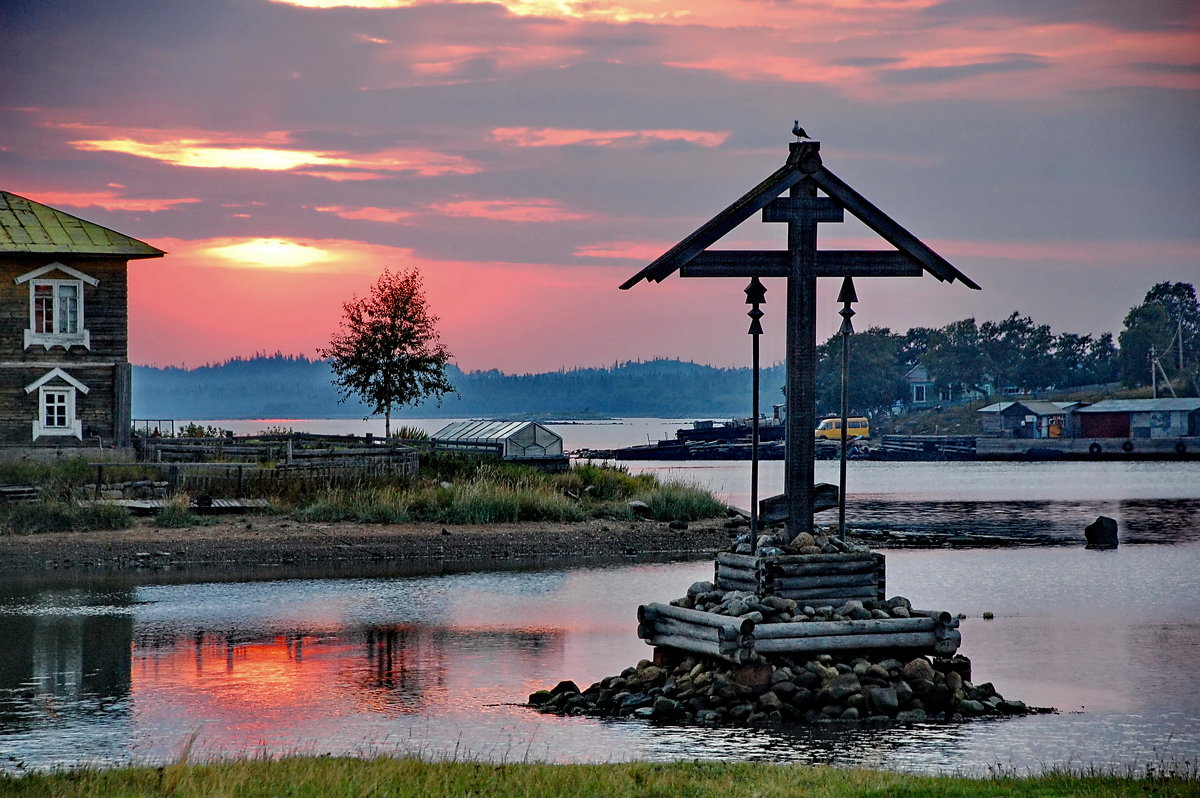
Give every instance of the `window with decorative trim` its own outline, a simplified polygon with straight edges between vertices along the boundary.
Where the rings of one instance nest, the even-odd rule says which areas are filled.
[[[30,290],[29,325],[24,334],[24,348],[41,345],[48,349],[54,346],[70,347],[78,345],[90,349],[90,335],[84,323],[84,284],[97,285],[98,280],[77,270],[59,263],[53,263],[15,278],[17,284],[28,282]],[[52,278],[44,276],[57,271],[72,279]]]
[[[37,416],[32,423],[32,439],[47,436],[72,436],[82,440],[82,424],[77,415],[77,395],[89,393],[88,387],[58,367],[24,388],[27,395],[38,391],[38,409]]]

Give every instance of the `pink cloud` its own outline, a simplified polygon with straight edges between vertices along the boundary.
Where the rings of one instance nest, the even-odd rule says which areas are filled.
[[[344,219],[373,221],[384,223],[395,223],[412,216],[412,212],[399,210],[368,206],[358,207],[334,206],[320,206],[312,208],[318,212],[331,213]]]
[[[590,214],[567,209],[555,200],[545,199],[464,200],[465,199],[431,205],[432,209],[449,216],[478,218],[503,221],[522,222],[553,222],[591,218]]]
[[[643,145],[652,141],[682,141],[705,147],[718,147],[728,139],[730,133],[692,130],[630,130],[608,131],[577,129],[513,127],[493,129],[492,133],[494,140],[522,147],[554,147],[579,145],[590,146],[610,146],[620,144]]]
[[[16,193],[36,199],[36,201],[54,206],[60,205],[77,208],[98,207],[111,211],[150,212],[157,212],[170,209],[176,205],[201,202],[200,198],[169,198],[125,197],[114,191],[89,192],[85,191],[52,191],[33,190],[27,194],[17,191]]]

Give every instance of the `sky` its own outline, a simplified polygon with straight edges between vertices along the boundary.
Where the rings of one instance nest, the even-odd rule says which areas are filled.
[[[261,352],[312,355],[337,331],[344,301],[365,295],[382,270],[419,269],[443,339],[460,368],[525,373],[671,356],[721,366],[749,365],[744,278],[670,279],[618,291],[621,283],[783,165],[795,119],[820,143],[825,166],[982,286],[981,292],[925,277],[859,279],[856,325],[904,329],[1023,313],[1059,332],[1118,332],[1124,316],[1157,281],[1200,282],[1200,6],[1192,0],[685,0],[0,0],[0,187],[143,240],[170,254],[130,263],[130,360],[136,364],[196,366]],[[787,229],[752,216],[718,247],[784,249]],[[782,361],[784,283],[768,279],[763,358]],[[846,223],[820,225],[821,248],[888,249],[849,214]],[[838,328],[836,279],[819,285],[819,339]]]

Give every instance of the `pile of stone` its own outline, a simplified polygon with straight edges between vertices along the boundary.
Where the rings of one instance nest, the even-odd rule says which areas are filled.
[[[700,581],[690,586],[685,596],[670,601],[670,605],[739,618],[750,618],[755,624],[815,621],[838,621],[901,618],[909,618],[924,613],[920,610],[914,611],[908,598],[897,596],[882,601],[868,599],[847,601],[837,607],[805,605],[797,600],[770,595],[761,597],[750,591],[733,590],[725,591],[718,588],[711,581]]]
[[[907,723],[937,720],[954,721],[973,717],[1022,715],[1032,711],[1022,702],[1003,699],[989,683],[975,684],[969,681],[969,661],[962,657],[938,661],[919,656],[906,662],[887,656],[869,659],[821,654],[809,659],[774,657],[770,662],[740,667],[718,660],[695,656],[670,657],[660,648],[656,662],[644,660],[614,676],[607,677],[582,691],[570,680],[528,696],[529,706],[542,713],[637,718],[708,725],[767,725],[828,722]]]
[[[834,535],[801,533],[791,539],[783,528],[762,534],[755,541],[748,531],[738,536],[732,541],[729,551],[740,554],[749,554],[754,553],[761,557],[785,555],[829,554],[871,551],[867,546],[845,541]],[[756,544],[752,550],[751,542]]]

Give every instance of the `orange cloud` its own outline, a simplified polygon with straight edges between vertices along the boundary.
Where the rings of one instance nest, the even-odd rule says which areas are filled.
[[[616,144],[632,144],[643,145],[652,141],[682,141],[705,147],[718,147],[728,139],[730,133],[688,130],[646,130],[602,131],[577,129],[513,127],[515,128],[493,128],[492,134],[494,139],[500,142],[513,144],[520,147],[551,147],[581,145],[592,146],[610,146]]]
[[[412,212],[369,206],[356,207],[336,206],[321,206],[312,208],[318,212],[331,213],[341,218],[353,220],[362,220],[386,223],[395,223],[412,216]]]
[[[456,217],[466,217],[515,222],[554,222],[590,218],[590,214],[569,210],[563,207],[557,201],[548,199],[501,199],[499,200],[458,200],[431,205],[433,209],[446,215]]]
[[[88,131],[99,137],[69,141],[70,146],[82,151],[123,153],[183,167],[267,171],[288,171],[329,179],[373,179],[381,172],[409,172],[423,176],[477,173],[479,168],[461,157],[419,148],[396,148],[364,154],[335,151],[308,150],[291,146],[291,134],[287,131],[273,131],[257,136],[235,136],[208,132],[90,127],[69,124],[55,126]]]
[[[89,192],[49,191],[32,191],[27,195],[39,201],[53,206],[62,205],[79,208],[92,207],[99,207],[112,211],[155,212],[166,210],[180,204],[201,202],[200,198],[139,198],[123,197],[112,191]]]

